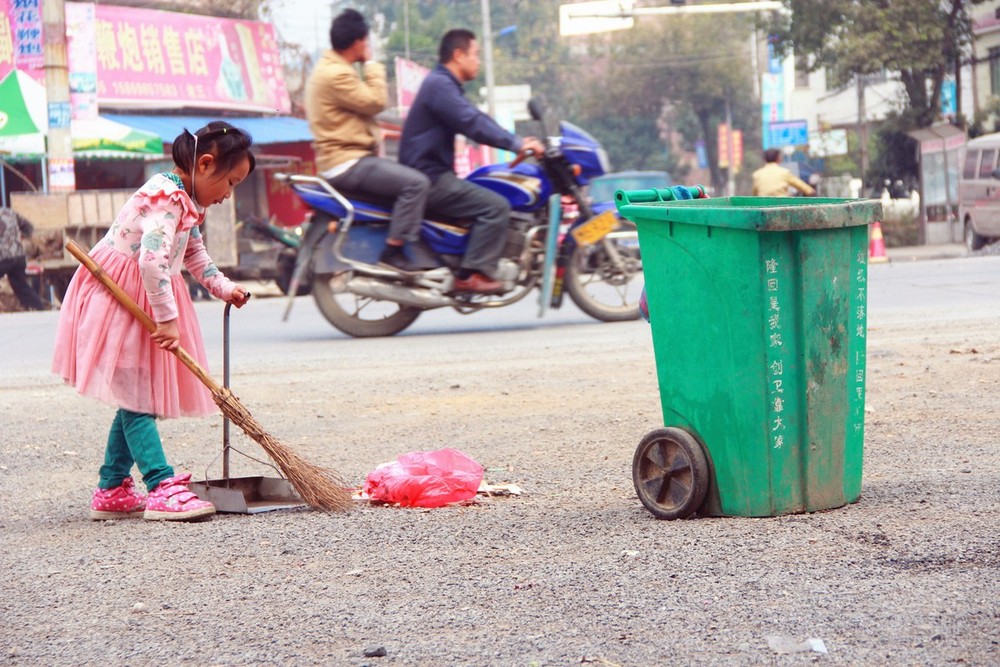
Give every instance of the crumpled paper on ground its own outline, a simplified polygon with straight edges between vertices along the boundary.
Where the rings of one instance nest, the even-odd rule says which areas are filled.
[[[778,654],[786,654],[816,652],[816,653],[827,654],[828,652],[822,639],[816,638],[809,638],[802,642],[793,639],[788,637],[778,636],[768,636],[767,638],[769,647]]]

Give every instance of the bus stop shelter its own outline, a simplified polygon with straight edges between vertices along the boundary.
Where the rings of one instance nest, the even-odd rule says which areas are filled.
[[[907,134],[918,142],[918,159],[920,167],[920,234],[923,244],[961,242],[963,234],[961,223],[958,219],[958,182],[960,167],[967,138],[964,130],[949,123],[939,124],[912,131]]]

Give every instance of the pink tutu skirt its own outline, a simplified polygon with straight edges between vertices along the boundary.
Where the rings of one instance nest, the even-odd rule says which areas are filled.
[[[210,415],[218,412],[211,393],[191,371],[171,352],[159,348],[146,330],[85,267],[80,267],[72,279],[62,304],[56,339],[52,370],[81,394],[120,408],[167,418]],[[152,318],[152,312],[140,275],[137,261],[102,242],[90,254],[111,278]],[[171,279],[179,317],[180,345],[206,370],[207,361],[197,317],[183,276],[176,274]]]

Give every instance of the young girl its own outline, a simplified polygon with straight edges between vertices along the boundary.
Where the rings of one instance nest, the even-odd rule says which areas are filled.
[[[98,519],[138,516],[153,520],[192,520],[213,514],[216,508],[187,489],[191,474],[175,475],[165,456],[154,419],[214,414],[217,410],[209,392],[171,351],[181,345],[202,367],[208,367],[203,342],[186,283],[180,272],[182,266],[215,296],[241,308],[250,294],[218,271],[207,253],[199,228],[207,206],[225,201],[256,166],[249,135],[227,123],[216,120],[193,134],[185,130],[172,144],[173,170],[155,175],[131,197],[104,238],[90,252],[91,257],[158,324],[152,336],[84,266],[79,268],[70,284],[61,308],[52,370],[80,393],[119,407],[110,429],[104,460],[91,504],[91,518]],[[131,472],[133,462],[137,466],[149,493],[148,497],[135,490]]]

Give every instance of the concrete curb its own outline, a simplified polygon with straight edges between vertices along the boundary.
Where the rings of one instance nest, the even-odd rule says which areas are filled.
[[[964,258],[971,256],[969,252],[963,244],[956,243],[952,244],[944,244],[916,246],[891,247],[886,249],[886,254],[891,261],[915,261]]]

